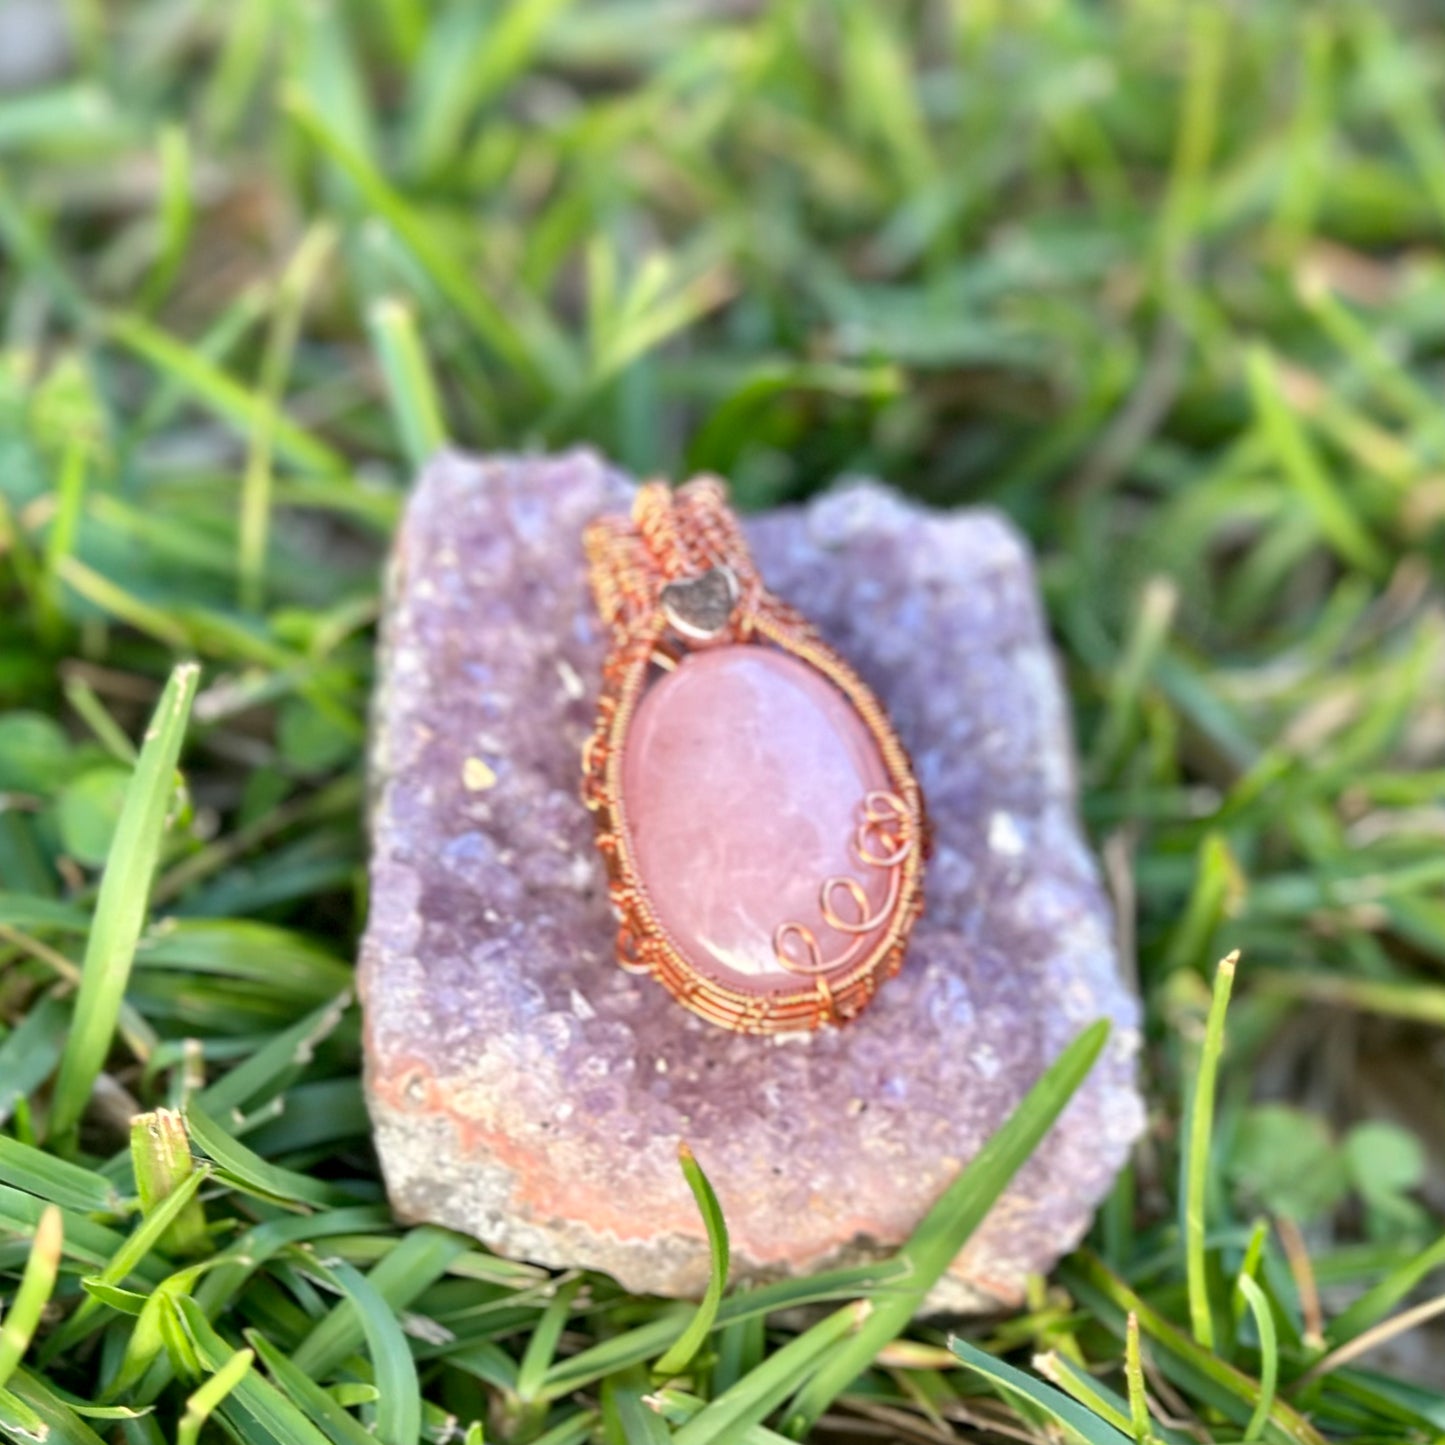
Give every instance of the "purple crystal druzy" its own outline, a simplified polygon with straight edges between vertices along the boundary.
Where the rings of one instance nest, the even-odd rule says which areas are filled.
[[[551,458],[439,456],[421,477],[395,548],[376,713],[372,909],[362,960],[369,1102],[392,1203],[400,1215],[465,1230],[501,1252],[551,1265],[601,1268],[638,1293],[696,1294],[708,1274],[705,1233],[676,1161],[679,1141],[689,1142],[714,1185],[730,1227],[735,1277],[771,1276],[869,1256],[901,1241],[1062,1048],[1086,1023],[1109,1016],[1115,1032],[1093,1075],[962,1254],[933,1303],[944,1308],[1017,1301],[1026,1274],[1046,1268],[1079,1239],[1143,1123],[1133,1076],[1139,1010],[1119,974],[1107,901],[1078,824],[1068,721],[1024,543],[991,511],[931,513],[874,484],[858,484],[750,521],[749,534],[765,582],[810,617],[882,698],[914,760],[935,833],[925,904],[901,973],[851,1027],[783,1038],[740,1037],[707,1024],[613,963],[615,926],[578,781],[606,640],[588,599],[580,535],[594,514],[628,506],[632,483],[587,452]]]

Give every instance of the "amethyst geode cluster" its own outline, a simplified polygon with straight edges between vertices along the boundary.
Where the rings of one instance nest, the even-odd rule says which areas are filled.
[[[679,1140],[689,1142],[716,1188],[731,1230],[735,1276],[768,1276],[872,1255],[902,1239],[1060,1049],[1088,1022],[1105,1015],[1116,1023],[1109,1049],[1090,1079],[960,1258],[934,1304],[955,1309],[1016,1300],[1026,1274],[1047,1267],[1079,1238],[1143,1123],[1133,1079],[1138,1007],[1119,977],[1107,901],[1077,823],[1069,726],[1024,544],[991,512],[931,513],[867,483],[753,520],[748,535],[769,589],[798,606],[877,691],[911,753],[935,830],[925,904],[901,973],[850,1028],[774,1038],[730,1034],[686,1013],[653,982],[618,970],[605,882],[577,784],[606,639],[588,600],[580,536],[596,513],[628,506],[632,484],[588,452],[548,458],[438,457],[418,482],[393,557],[373,755],[372,911],[362,958],[369,1101],[392,1202],[401,1215],[460,1228],[509,1256],[606,1270],[633,1291],[691,1295],[706,1281],[708,1246],[676,1159]]]

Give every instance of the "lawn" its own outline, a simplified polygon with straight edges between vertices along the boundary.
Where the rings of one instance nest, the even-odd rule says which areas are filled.
[[[0,7],[0,1111],[0,1435],[78,1445],[720,1441],[1413,1441],[1445,1439],[1445,690],[1445,24],[1427,4],[1273,0],[717,0],[10,0]],[[445,439],[476,450],[594,445],[638,473],[723,472],[748,508],[800,498],[846,473],[878,475],[931,504],[1000,507],[1033,541],[1078,727],[1084,815],[1114,895],[1148,1017],[1141,1071],[1151,1128],[1086,1244],[1009,1319],[880,1328],[891,1286],[825,1277],[726,1299],[715,1321],[594,1279],[556,1282],[441,1231],[391,1222],[368,1141],[351,966],[366,907],[363,765],[381,560],[416,468]],[[944,1223],[965,1229],[978,1172]]]

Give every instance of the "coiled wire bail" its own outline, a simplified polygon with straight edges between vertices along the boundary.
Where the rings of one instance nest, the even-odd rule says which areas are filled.
[[[712,572],[724,573],[733,592],[730,629],[741,637],[749,631],[749,619],[762,597],[762,586],[742,531],[727,503],[726,487],[716,478],[703,475],[674,490],[664,481],[651,481],[638,488],[629,516],[609,515],[597,518],[585,529],[584,544],[592,592],[598,612],[615,634],[633,636],[644,630],[655,632],[661,627],[665,589],[703,581]]]

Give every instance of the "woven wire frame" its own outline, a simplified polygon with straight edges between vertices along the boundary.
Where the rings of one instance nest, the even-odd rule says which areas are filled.
[[[595,727],[583,750],[583,800],[592,813],[618,926],[617,961],[629,971],[649,973],[686,1007],[714,1024],[739,1032],[760,1034],[814,1029],[854,1019],[902,964],[906,943],[923,905],[922,874],[928,839],[922,796],[909,758],[883,707],[864,682],[799,613],[765,592],[719,482],[706,477],[673,491],[655,482],[640,490],[631,519],[606,516],[589,527],[586,542],[593,593],[614,637],[605,664]],[[777,648],[818,671],[846,697],[877,747],[888,781],[896,835],[889,835],[890,909],[876,939],[865,948],[853,946],[836,966],[790,962],[777,935],[774,942],[780,965],[797,976],[797,987],[758,992],[731,987],[697,969],[662,925],[631,849],[622,800],[621,769],[627,730],[659,660],[677,659],[659,600],[663,585],[714,567],[727,567],[737,579],[739,599],[721,642]],[[823,883],[824,914],[829,911],[830,878]]]

